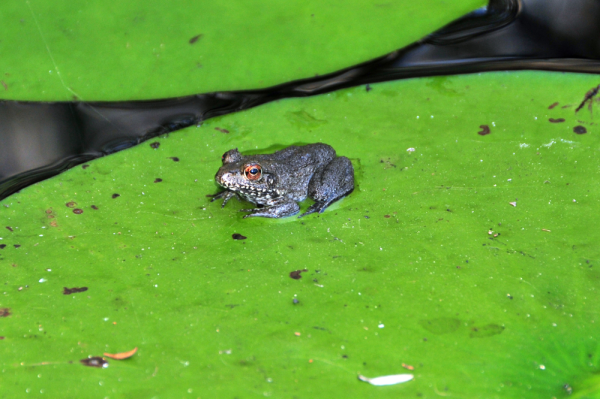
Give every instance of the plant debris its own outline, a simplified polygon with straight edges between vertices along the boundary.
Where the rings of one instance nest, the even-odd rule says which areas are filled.
[[[138,348],[136,346],[135,348],[129,351],[115,354],[105,353],[103,355],[110,358],[117,360],[123,360],[131,357],[137,352]]]
[[[199,34],[189,39],[189,44],[193,44],[197,42],[197,41],[203,37],[203,34]]]
[[[302,278],[301,274],[302,272],[306,272],[309,270],[305,269],[301,269],[303,270],[297,270],[290,272],[290,277],[297,280]]]
[[[491,133],[490,129],[488,125],[480,125],[480,127],[482,130],[478,132],[478,134],[484,136],[482,135],[487,135]]]
[[[600,89],[600,85],[598,85],[598,86],[588,91],[584,97],[583,101],[580,104],[576,109],[575,112],[576,114],[585,104],[585,103],[589,101],[588,108],[591,113],[592,109],[592,106],[593,102],[591,101],[597,94]]]
[[[63,287],[63,294],[65,295],[69,295],[75,293],[84,292],[88,290],[88,287],[75,287],[71,288]]]
[[[89,367],[106,368],[110,365],[109,364],[104,358],[97,356],[93,356],[95,357],[89,357],[85,359],[80,360],[80,362],[84,365]]]

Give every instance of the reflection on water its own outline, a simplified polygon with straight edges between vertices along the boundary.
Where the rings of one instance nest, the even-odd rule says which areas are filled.
[[[0,101],[0,200],[28,185],[54,175],[77,164],[130,147],[152,137],[199,123],[208,118],[242,110],[282,98],[315,95],[347,87],[395,79],[499,70],[532,69],[600,73],[600,0],[491,0],[488,7],[472,12],[420,41],[378,59],[328,75],[292,82],[262,90],[204,94],[164,100],[116,102],[63,102],[49,103]]]

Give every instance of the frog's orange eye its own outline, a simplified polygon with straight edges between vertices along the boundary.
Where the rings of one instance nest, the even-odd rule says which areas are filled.
[[[244,175],[247,179],[252,180],[258,180],[261,178],[262,174],[262,169],[260,165],[256,164],[247,165],[244,171]]]

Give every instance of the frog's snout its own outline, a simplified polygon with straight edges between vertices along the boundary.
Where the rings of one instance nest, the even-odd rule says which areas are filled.
[[[225,172],[218,172],[215,176],[215,181],[219,184],[223,186],[227,185],[228,182],[231,181],[231,173]]]

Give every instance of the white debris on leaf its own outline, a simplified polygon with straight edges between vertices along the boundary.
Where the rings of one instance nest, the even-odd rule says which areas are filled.
[[[515,202],[510,202],[508,203],[514,207],[518,206],[517,205],[517,203]]]
[[[552,146],[552,145],[556,143],[556,141],[555,140],[551,140],[550,142],[546,144],[542,144],[543,147],[547,147],[548,148]]]
[[[382,386],[393,385],[402,383],[410,381],[414,378],[414,374],[397,374],[395,375],[391,375],[383,376],[372,378],[368,378],[362,375],[358,375],[358,379],[362,381],[367,382],[375,386]]]
[[[406,150],[406,151],[410,153],[414,152],[415,150],[416,152],[415,148],[411,148],[413,147],[409,148]]]

